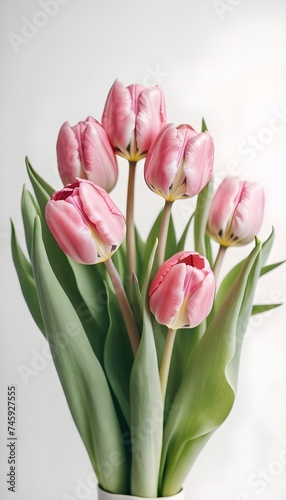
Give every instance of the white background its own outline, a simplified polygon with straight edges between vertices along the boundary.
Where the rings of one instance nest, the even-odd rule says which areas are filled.
[[[217,181],[227,174],[237,173],[243,178],[262,182],[266,193],[266,213],[259,237],[265,240],[274,224],[277,236],[269,262],[286,259],[285,228],[286,198],[286,4],[284,0],[166,1],[57,0],[54,12],[43,16],[43,0],[1,0],[1,217],[0,221],[1,281],[1,428],[0,497],[4,500],[37,500],[96,499],[96,492],[89,460],[71,418],[52,362],[46,359],[45,342],[32,320],[22,297],[10,254],[10,234],[9,217],[13,218],[22,243],[24,242],[20,213],[20,199],[23,182],[29,184],[23,163],[26,153],[39,173],[56,188],[61,186],[56,169],[55,144],[59,128],[64,121],[74,124],[90,114],[100,120],[107,93],[116,77],[125,83],[160,84],[166,96],[168,120],[175,123],[189,123],[199,130],[203,115],[215,142],[215,168]],[[231,415],[205,447],[185,483],[188,500],[286,500],[286,342],[285,305],[266,316],[257,316],[250,326],[243,350],[237,398]],[[7,492],[6,391],[8,384],[18,384],[18,488],[16,494]],[[144,237],[162,201],[145,188],[139,166],[136,200],[136,221]],[[286,265],[260,280],[256,298],[262,302],[286,301]],[[124,211],[127,164],[121,161],[119,182],[113,193],[114,198]],[[174,213],[179,233],[194,204],[190,201],[175,204]],[[228,250],[225,270],[249,252],[249,247]],[[34,370],[24,384],[21,365]],[[37,27],[27,33],[27,19]],[[255,146],[248,145],[254,137]]]

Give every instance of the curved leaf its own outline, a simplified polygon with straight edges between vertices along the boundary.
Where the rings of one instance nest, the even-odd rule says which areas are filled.
[[[91,347],[76,311],[59,283],[49,263],[42,238],[40,221],[38,217],[35,222],[34,237],[32,252],[32,263],[40,300],[41,307],[48,339],[56,368],[74,420],[86,447],[100,484],[105,489],[114,493],[128,493],[127,476],[125,464],[125,452],[121,439],[121,432],[107,381],[102,368]]]
[[[258,314],[274,309],[284,304],[282,303],[274,303],[272,304],[267,304],[253,305],[251,314],[254,315]]]
[[[146,296],[150,273],[153,265],[155,250],[153,247],[142,292],[144,306],[143,317],[143,331],[138,351],[133,364],[130,381],[131,436],[132,446],[131,491],[132,495],[147,497],[157,497],[159,473],[161,454],[163,427],[163,402],[162,400],[157,356],[152,326],[146,301]]]
[[[26,244],[30,258],[31,256],[32,239],[34,222],[36,215],[40,215],[40,211],[37,203],[32,194],[27,190],[24,185],[23,189],[21,201],[21,207],[25,233]]]
[[[108,307],[110,324],[106,340],[104,352],[104,366],[111,387],[115,395],[126,422],[130,425],[130,399],[129,388],[130,376],[133,363],[133,355],[128,336],[119,306],[115,296],[112,292],[107,290],[109,309]]]
[[[187,472],[190,468],[201,448],[217,427],[225,420],[233,405],[241,343],[251,311],[254,290],[258,279],[262,263],[262,246],[258,243],[246,261],[238,277],[199,343],[194,350],[191,362],[172,406],[170,415],[166,424],[164,436],[160,495],[165,496],[175,494],[180,488]]]
[[[206,256],[206,238],[209,238],[205,234],[209,211],[212,199],[213,182],[212,179],[198,195],[196,207],[194,222],[194,234],[195,250],[201,254],[201,255]],[[209,244],[207,248],[210,248]]]
[[[37,290],[34,278],[33,273],[32,267],[29,261],[27,260],[18,243],[13,223],[11,223],[12,232],[11,239],[11,244],[13,260],[16,270],[20,284],[23,295],[33,318],[40,329],[45,336],[45,329],[41,312],[39,302]]]
[[[73,267],[65,254],[59,247],[51,233],[45,221],[45,206],[50,197],[49,193],[52,189],[32,168],[27,160],[27,167],[30,179],[32,183],[39,205],[41,213],[42,232],[43,240],[48,258],[51,266],[58,280],[74,307],[81,321],[90,342],[99,360],[102,361],[103,346],[99,342],[99,338],[105,338],[106,334],[105,325],[98,321],[92,313],[79,291],[73,268],[78,270],[78,277],[87,271],[73,263]]]

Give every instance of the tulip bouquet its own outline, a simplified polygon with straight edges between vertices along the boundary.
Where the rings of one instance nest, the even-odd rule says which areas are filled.
[[[229,413],[234,402],[242,339],[251,315],[280,305],[253,305],[254,293],[259,277],[277,267],[280,263],[264,266],[273,242],[273,232],[263,244],[256,236],[262,221],[264,206],[263,190],[258,184],[227,177],[212,196],[212,182],[214,151],[213,140],[203,120],[201,132],[197,132],[189,125],[176,126],[167,123],[163,92],[158,86],[147,88],[137,85],[126,87],[117,80],[108,93],[101,124],[91,117],[72,127],[66,122],[60,130],[57,143],[58,170],[65,187],[57,192],[38,175],[27,160],[27,170],[36,196],[23,187],[22,212],[29,258],[22,252],[12,227],[12,253],[23,294],[33,317],[49,343],[56,368],[73,418],[87,450],[101,489],[106,492],[151,498],[176,495],[200,451]],[[144,178],[149,189],[164,199],[164,205],[144,242],[134,222],[134,178],[144,157]],[[116,154],[129,161],[126,218],[109,195],[117,180],[118,170]],[[181,235],[177,237],[171,212],[173,202],[197,196],[196,208]],[[252,243],[249,255],[224,276],[219,287],[217,278],[227,247]],[[192,248],[185,248],[191,224],[194,228]]]

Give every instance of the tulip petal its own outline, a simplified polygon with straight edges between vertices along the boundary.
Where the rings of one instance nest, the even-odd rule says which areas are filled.
[[[55,201],[51,200],[47,203],[45,215],[49,228],[61,249],[69,256],[77,262],[85,264],[92,264],[97,262],[98,258],[96,245],[94,239],[90,230],[83,220],[79,212],[70,204],[62,200]]]
[[[212,138],[208,132],[204,132],[198,134],[190,140],[186,148],[184,170],[187,182],[187,187],[186,194],[191,197],[199,193],[211,179],[213,170],[214,154],[214,146]]]
[[[79,187],[79,194],[83,209],[84,212],[90,221],[94,226],[95,231],[106,244],[119,246],[122,242],[125,234],[125,220],[123,215],[103,188],[94,185],[88,181],[81,181]]]
[[[233,219],[232,218],[231,230],[235,236],[237,236],[239,242],[245,244],[251,242],[256,234],[257,234],[262,222],[264,210],[264,193],[262,187],[256,183],[244,182],[242,185],[242,189],[239,201],[235,209]]]
[[[160,287],[158,287],[154,293],[150,295],[149,302],[150,308],[159,323],[164,324],[170,327],[182,304],[184,299],[183,287],[186,274],[186,264],[178,264],[171,268],[162,281]]]
[[[136,117],[139,111],[139,97],[141,93],[145,88],[143,85],[137,84],[133,84],[127,87],[127,88],[131,96],[132,105],[132,109],[134,112],[134,113]]]
[[[217,237],[220,232],[224,233],[226,229],[229,219],[234,210],[236,197],[240,189],[240,182],[238,177],[227,177],[221,184],[215,194],[213,198],[210,210],[207,228],[209,232],[212,236]]]
[[[85,131],[82,136],[82,144],[83,164],[86,176],[87,179],[103,187],[108,192],[112,190],[116,182],[118,174],[118,169],[116,159],[108,138],[106,133],[102,126],[95,120],[92,122],[88,122]]]
[[[150,148],[151,144],[161,129],[166,123],[166,114],[165,99],[162,90],[158,85],[153,87],[147,88],[140,93],[138,103],[138,113],[136,117],[136,139],[138,150],[141,152],[147,152]]]
[[[144,169],[145,180],[148,186],[159,194],[167,198],[169,195],[169,189],[172,184],[177,171],[177,159],[182,143],[182,134],[177,130],[173,124],[168,124],[160,131],[152,145],[146,158]]]
[[[106,101],[102,117],[102,124],[108,136],[112,146],[121,150],[126,150],[131,140],[132,131],[135,129],[135,115],[132,109],[132,99],[129,91],[120,81],[116,80],[110,90]]]
[[[215,280],[214,276],[212,272],[208,273],[210,274],[205,275],[203,279],[196,287],[190,297],[188,301],[188,316],[190,327],[193,328],[200,324],[209,314],[213,304],[215,292]]]
[[[81,167],[81,163],[79,155],[78,146],[78,142],[76,138],[75,134],[72,128],[67,121],[62,126],[59,133],[56,146],[58,167],[59,174],[64,185],[70,182],[71,178],[75,178],[80,175]]]

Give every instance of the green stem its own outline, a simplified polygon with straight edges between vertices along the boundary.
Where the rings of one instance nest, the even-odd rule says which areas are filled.
[[[165,345],[160,369],[160,377],[162,397],[163,401],[165,400],[166,391],[168,380],[172,355],[174,343],[177,330],[170,329],[168,331]]]
[[[159,236],[158,250],[157,252],[158,266],[161,266],[163,263],[165,258],[165,254],[167,238],[170,219],[172,205],[174,201],[170,201],[166,200],[165,203],[164,209],[160,227]]]
[[[127,253],[128,269],[128,276],[129,290],[132,286],[132,279],[134,272],[136,275],[136,253],[135,236],[134,213],[134,197],[135,175],[136,161],[129,161],[129,167],[128,188],[127,195],[126,218],[127,231],[126,234]]]
[[[218,253],[213,266],[213,272],[215,276],[216,282],[218,278],[218,277],[221,267],[224,257],[227,247],[221,245],[219,249]]]
[[[136,355],[140,341],[140,337],[133,313],[127,298],[122,282],[115,266],[111,258],[105,261],[105,265],[111,279],[114,289],[122,314],[125,323],[129,338],[134,357]]]

